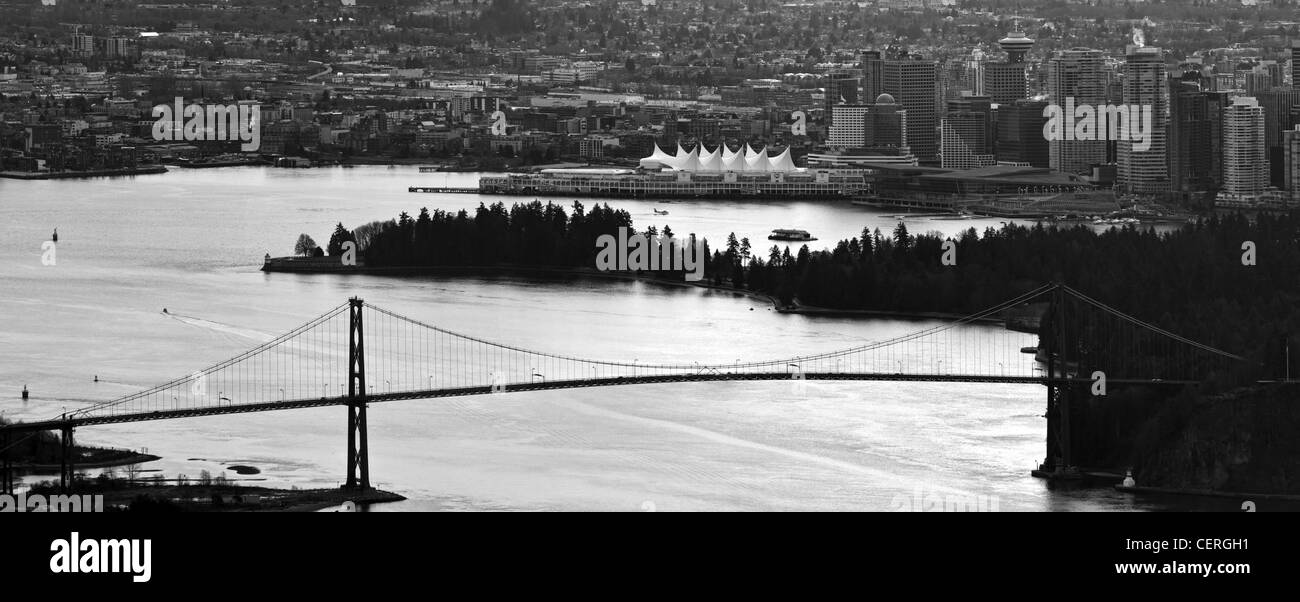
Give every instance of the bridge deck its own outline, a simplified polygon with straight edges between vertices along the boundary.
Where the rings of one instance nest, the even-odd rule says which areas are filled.
[[[362,396],[358,399],[367,403],[518,392],[626,385],[692,382],[794,380],[792,373],[737,373],[710,372],[690,374],[543,381],[492,386],[481,386],[384,393]],[[345,405],[354,400],[348,397],[323,397],[250,404],[241,404],[96,416],[74,416],[64,419],[17,423],[0,427],[0,431],[18,432],[60,429],[64,427],[123,423],[205,416]],[[1049,379],[1043,376],[1029,377],[938,374],[860,373],[810,373],[803,373],[803,381],[842,381],[955,382],[1005,384],[1048,384]],[[1122,385],[1182,386],[1195,384],[1198,381],[1114,379],[1107,383]],[[1091,384],[1091,378],[1050,378],[1054,384]]]

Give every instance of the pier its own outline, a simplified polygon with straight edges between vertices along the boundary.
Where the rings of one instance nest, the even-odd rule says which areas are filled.
[[[410,186],[408,191],[412,193],[436,193],[459,194],[481,194],[480,188],[475,187],[440,187],[418,186]]]

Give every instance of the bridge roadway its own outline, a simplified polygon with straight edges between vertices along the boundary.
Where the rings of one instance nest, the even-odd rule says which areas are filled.
[[[702,373],[562,380],[438,389],[372,394],[358,399],[367,403],[516,392],[626,385],[691,382],[735,381],[796,381],[792,372],[749,373],[703,372]],[[136,412],[97,416],[77,416],[34,422],[22,422],[0,427],[0,433],[57,430],[68,427],[149,421],[204,416],[348,405],[353,399],[349,397],[322,397],[249,404],[234,404],[195,408]],[[1049,379],[1044,377],[931,374],[914,375],[895,373],[851,373],[843,372],[821,373],[808,372],[803,374],[804,381],[838,381],[952,382],[1018,384],[1070,384],[1090,384],[1092,379],[1075,377]],[[1107,385],[1185,386],[1198,383],[1190,380],[1130,379],[1107,379]]]

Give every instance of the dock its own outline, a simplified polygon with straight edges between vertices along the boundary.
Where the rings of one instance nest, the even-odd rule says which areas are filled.
[[[412,193],[434,193],[457,194],[480,194],[479,188],[475,187],[440,187],[418,186],[410,186],[408,191]]]

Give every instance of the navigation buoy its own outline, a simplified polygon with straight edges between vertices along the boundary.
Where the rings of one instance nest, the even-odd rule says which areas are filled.
[[[94,377],[94,382],[99,382],[98,376],[96,374]]]
[[[24,401],[28,400],[29,396],[29,392],[26,385],[24,385],[23,388],[21,395]]]
[[[162,311],[162,313],[167,314],[168,312],[167,308],[163,308]]]
[[[52,237],[52,242],[58,243],[58,239],[57,228],[55,228]]]
[[[1130,488],[1135,487],[1135,481],[1132,476],[1132,470],[1130,469],[1126,471],[1126,475],[1123,481],[1122,486],[1126,488]]]

